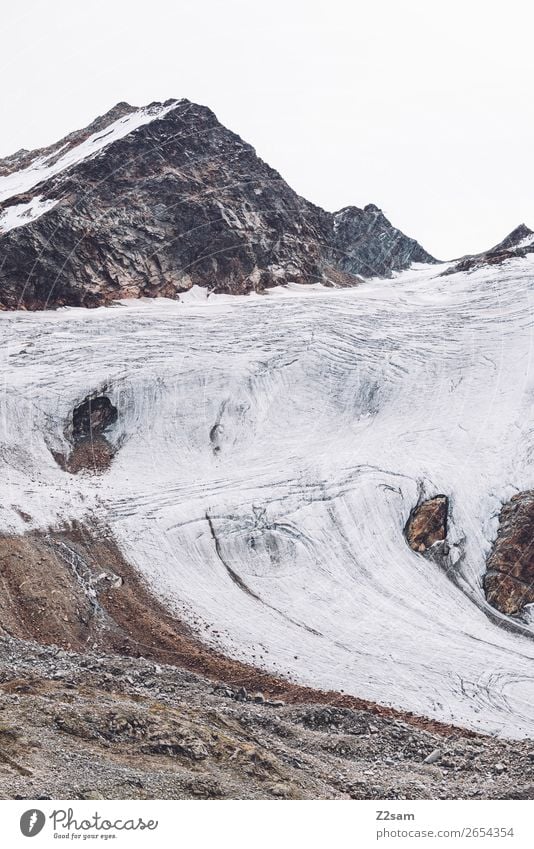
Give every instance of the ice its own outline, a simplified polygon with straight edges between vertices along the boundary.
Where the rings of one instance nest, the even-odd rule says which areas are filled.
[[[515,623],[487,606],[481,584],[487,552],[496,533],[500,506],[516,492],[534,487],[533,264],[527,260],[514,260],[503,265],[440,277],[443,266],[417,267],[389,281],[374,280],[352,289],[282,287],[264,296],[232,297],[193,292],[181,300],[131,301],[112,308],[0,314],[0,355],[4,388],[0,432],[1,493],[0,530],[18,533],[28,529],[15,508],[31,515],[33,527],[46,528],[74,518],[110,527],[123,551],[155,593],[192,625],[202,639],[231,655],[307,685],[338,690],[486,732],[517,738],[534,735],[534,624],[530,615]],[[64,430],[75,405],[93,391],[106,392],[120,413],[109,439],[119,448],[110,469],[99,477],[69,475],[56,465],[50,450],[67,451]],[[451,497],[450,542],[455,582],[437,564],[410,550],[403,536],[404,523],[418,499],[441,493]]]

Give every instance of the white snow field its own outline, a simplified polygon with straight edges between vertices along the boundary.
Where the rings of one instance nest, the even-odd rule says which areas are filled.
[[[166,300],[128,302],[112,308],[0,315],[0,350],[2,377],[0,531],[22,533],[28,530],[16,509],[31,515],[33,528],[47,528],[75,518],[111,528],[123,551],[153,589],[212,646],[303,684],[338,690],[478,730],[516,738],[534,735],[534,648],[532,616],[515,623],[487,607],[481,585],[485,557],[495,536],[501,504],[518,491],[534,487],[534,262],[532,257],[469,273],[441,277],[444,266],[415,268],[389,281],[371,281],[347,291],[295,286],[261,296],[208,298],[198,290],[177,303]],[[108,394],[120,414],[108,437],[119,448],[110,469],[99,476],[67,474],[55,463],[50,450],[69,451],[64,432],[75,405],[96,390]],[[409,549],[402,528],[420,496],[449,495],[452,580],[438,564]]]

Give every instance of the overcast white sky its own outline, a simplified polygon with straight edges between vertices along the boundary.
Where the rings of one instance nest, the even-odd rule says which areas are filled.
[[[302,195],[328,209],[376,202],[398,227],[419,240],[431,253],[443,259],[489,248],[522,220],[534,230],[534,96],[533,14],[529,0],[462,0],[324,0],[263,0],[174,0],[90,0],[26,0],[2,5],[0,156],[52,142],[123,100],[137,105],[181,96],[211,106],[222,122],[241,135]]]

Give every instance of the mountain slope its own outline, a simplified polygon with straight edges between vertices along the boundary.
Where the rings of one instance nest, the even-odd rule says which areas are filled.
[[[317,700],[316,693],[306,693],[304,704],[242,698],[237,688],[212,686],[201,676],[142,658],[125,658],[94,651],[78,654],[3,637],[0,641],[0,663],[3,674],[0,689],[2,702],[0,794],[3,799],[49,798],[54,799],[340,799],[532,799],[534,788],[529,741],[504,741],[414,722],[414,718],[391,716],[386,710],[373,714],[361,707]],[[444,753],[436,765],[423,762],[436,749]],[[220,825],[214,825],[214,843],[220,843]]]
[[[218,292],[243,293],[289,282],[353,285],[363,276],[386,276],[413,263],[434,261],[418,244],[395,229],[375,207],[349,208],[332,215],[298,196],[275,171],[257,157],[253,148],[220,124],[211,110],[182,99],[135,110],[123,103],[88,127],[33,157],[25,151],[0,163],[0,307],[40,308],[62,304],[93,306],[118,298],[161,295],[172,297],[196,284]]]

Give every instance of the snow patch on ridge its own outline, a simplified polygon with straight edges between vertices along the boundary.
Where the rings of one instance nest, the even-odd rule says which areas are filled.
[[[534,245],[534,233],[531,233],[518,243],[516,247],[517,249],[521,249]]]
[[[44,200],[41,196],[36,196],[26,203],[16,204],[8,207],[0,215],[0,233],[5,233],[15,228],[26,224],[37,219],[57,205],[57,201],[52,199],[48,200]]]
[[[166,106],[150,107],[145,107],[115,121],[105,128],[93,134],[80,144],[70,149],[53,163],[48,164],[49,160],[54,157],[55,153],[36,159],[28,168],[0,177],[0,203],[11,197],[31,190],[38,184],[63,171],[97,154],[112,143],[124,137],[138,128],[157,119],[164,117],[167,113],[176,108],[181,101],[174,101]]]

